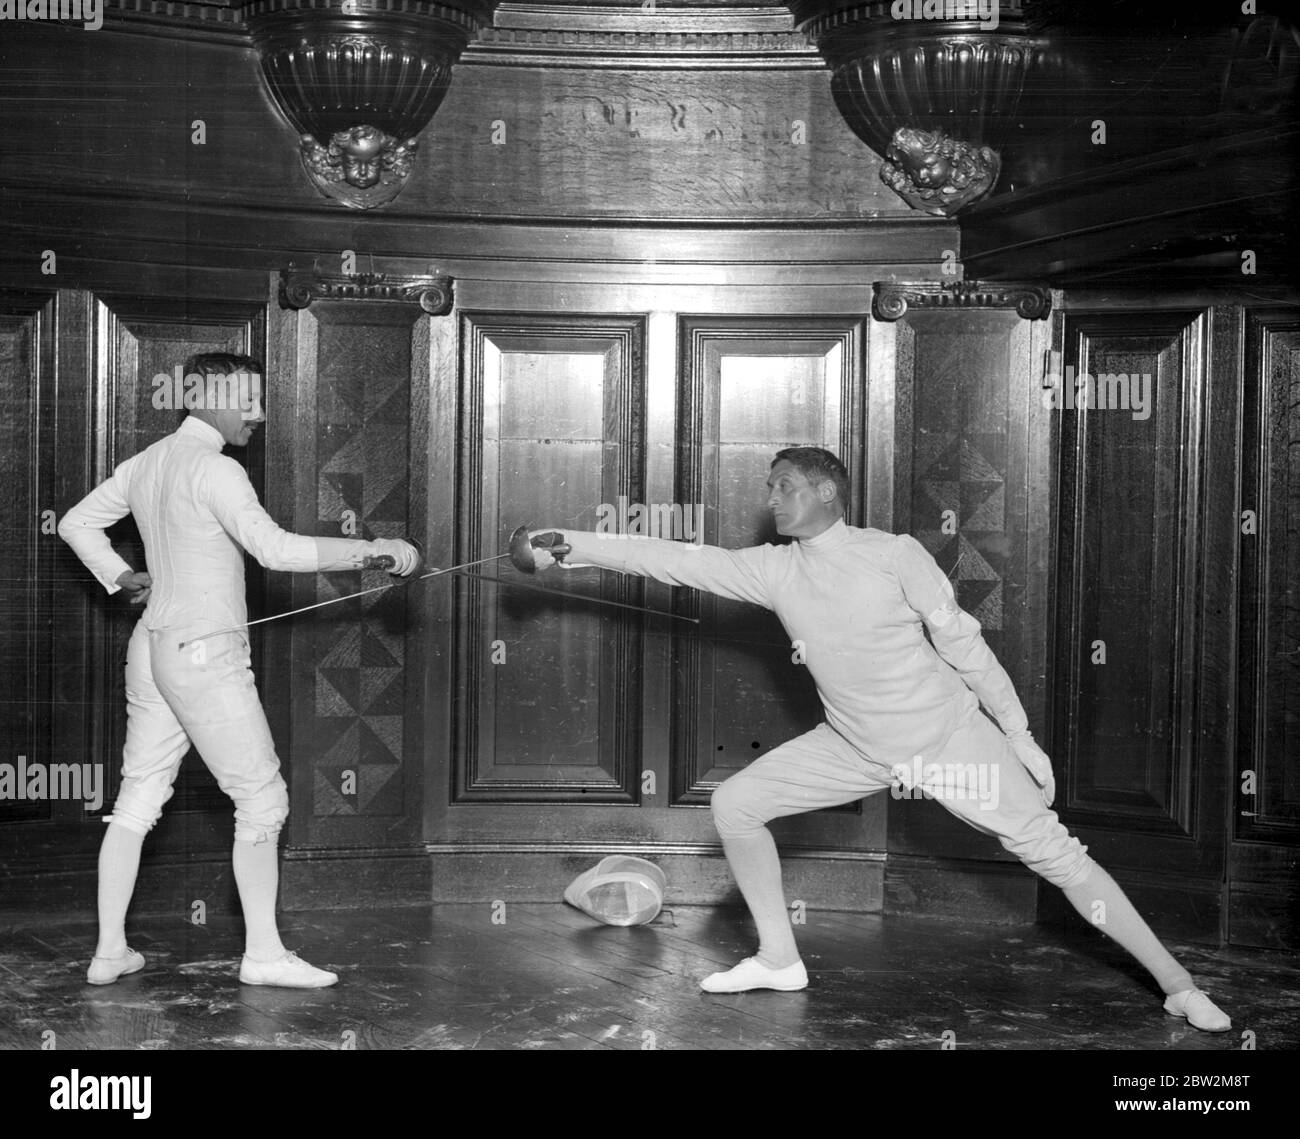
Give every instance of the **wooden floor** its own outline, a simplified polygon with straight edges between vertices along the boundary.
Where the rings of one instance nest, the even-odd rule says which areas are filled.
[[[628,929],[601,926],[567,906],[509,904],[502,925],[487,904],[297,913],[283,916],[284,940],[311,961],[340,971],[341,983],[331,990],[299,992],[242,986],[237,979],[242,927],[232,918],[218,917],[199,927],[177,918],[143,917],[129,924],[130,942],[149,959],[144,972],[101,989],[83,983],[94,924],[28,914],[0,916],[0,1047],[37,1049],[52,1031],[58,1049],[660,1049],[936,1049],[948,1034],[960,1049],[1240,1050],[1242,1030],[1254,1031],[1260,1050],[1300,1047],[1300,960],[1295,955],[1174,945],[1172,949],[1235,1020],[1233,1032],[1213,1037],[1163,1013],[1157,991],[1118,949],[1084,926],[1066,933],[1042,927],[987,926],[874,915],[811,914],[798,933],[813,983],[802,993],[701,994],[695,979],[751,952],[751,926],[739,910],[680,907],[648,926]]]

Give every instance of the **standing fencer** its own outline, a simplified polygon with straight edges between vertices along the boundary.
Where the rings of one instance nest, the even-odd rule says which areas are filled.
[[[706,992],[731,993],[754,989],[801,990],[809,983],[786,909],[779,861],[768,820],[851,802],[902,782],[935,798],[954,815],[998,840],[1032,870],[1061,888],[1076,910],[1105,931],[1146,967],[1166,994],[1165,1010],[1206,1031],[1226,1031],[1232,1024],[1162,945],[1119,887],[1049,808],[1055,792],[1051,761],[1034,741],[1010,679],[982,637],[978,622],[958,607],[951,584],[928,552],[913,537],[845,525],[848,474],[836,456],[818,447],[780,450],[771,465],[767,501],[778,531],[792,542],[733,550],[661,540],[550,529],[531,531],[533,564],[542,569],[565,559],[691,587],[772,609],[801,650],[824,707],[825,722],[761,757],[720,785],[712,795],[712,813],[730,868],[756,923],[760,944],[756,955],[700,981]]]
[[[124,683],[128,712],[121,787],[105,832],[98,863],[98,943],[86,977],[91,984],[109,984],[144,967],[144,957],[127,946],[124,921],[135,884],[143,840],[160,816],[191,742],[235,807],[233,868],[247,931],[239,980],[250,984],[316,989],[337,983],[337,974],[314,967],[284,947],[277,928],[278,836],[289,811],[286,787],[250,666],[244,569],[245,550],[268,569],[298,572],[358,569],[367,557],[390,556],[393,574],[408,576],[420,566],[419,552],[405,541],[317,538],[285,532],[264,511],[242,466],[222,452],[223,445],[243,447],[263,420],[260,362],[250,357],[210,352],[186,360],[185,377],[203,376],[202,399],[185,398],[191,410],[176,431],[120,464],[109,477],[64,516],[57,531],[110,594],[124,589],[134,604],[146,604],[129,642]],[[104,529],[131,513],[143,539],[147,572],[136,572],[113,550]]]

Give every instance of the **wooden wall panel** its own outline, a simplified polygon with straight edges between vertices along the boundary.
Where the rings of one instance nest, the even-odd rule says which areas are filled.
[[[411,536],[421,540],[414,523],[424,491],[412,485],[413,422],[419,421],[411,387],[418,343],[427,342],[427,317],[416,304],[324,301],[302,311],[276,311],[270,352],[267,442],[269,469],[268,508],[282,525],[301,534],[369,539]],[[418,827],[420,772],[410,758],[421,745],[421,624],[409,591],[425,587],[412,583],[281,622],[268,635],[268,652],[277,662],[281,692],[274,694],[277,719],[291,728],[286,760],[291,791],[290,846],[304,849],[402,846],[413,842]],[[272,576],[269,597],[278,612],[392,583],[385,571],[373,570]]]
[[[1040,678],[1045,650],[1043,567],[1036,560],[1037,532],[1046,522],[1046,487],[1035,476],[1034,455],[1047,449],[1047,420],[1040,406],[1037,366],[1047,341],[1046,323],[1021,320],[1013,311],[909,312],[896,326],[897,381],[895,531],[916,536],[952,580],[958,603],[980,622],[983,636],[1009,674],[1039,740],[1043,740]],[[951,913],[991,920],[1025,920],[1035,913],[1035,879],[992,839],[973,830],[932,801],[900,801],[890,803],[887,909]]]
[[[879,179],[880,160],[851,132],[834,106],[827,77],[820,69],[717,70],[501,67],[457,67],[449,95],[421,139],[412,181],[385,214],[590,218],[851,219],[911,212]],[[232,45],[190,42],[179,52],[174,44],[105,30],[91,36],[17,25],[0,43],[0,75],[13,76],[0,91],[5,133],[12,141],[11,163],[24,179],[46,183],[131,187],[137,196],[327,208],[301,171],[296,134],[263,93],[254,51]],[[52,146],[47,126],[52,120],[71,124]],[[204,145],[191,143],[193,121],[207,125]]]
[[[1080,318],[1068,343],[1065,364],[1075,375],[1149,377],[1152,405],[1145,413],[1120,406],[1063,411],[1057,634],[1064,651],[1057,655],[1054,743],[1071,776],[1062,803],[1072,821],[1111,824],[1122,816],[1126,828],[1156,834],[1191,834],[1196,742],[1192,725],[1194,693],[1190,686],[1196,630],[1189,617],[1197,581],[1198,518],[1205,382],[1198,353],[1204,332],[1196,315],[1114,317],[1093,325]]]
[[[853,474],[850,522],[861,518],[865,337],[863,321],[851,318],[736,319],[692,316],[681,318],[681,388],[678,433],[678,503],[703,520],[695,540],[731,549],[777,541],[764,487],[774,452],[795,444],[826,447],[839,455]],[[697,630],[674,629],[672,802],[706,804],[716,785],[774,747],[815,727],[823,719],[820,702],[808,673],[792,661],[793,650],[777,618],[755,606],[682,589],[673,598],[681,613],[701,620]]]
[[[1238,710],[1229,849],[1229,938],[1235,943],[1284,948],[1300,945],[1300,597],[1300,353],[1300,322],[1291,311],[1247,311],[1245,322],[1245,379],[1242,430],[1240,510],[1253,512],[1254,525],[1238,520],[1238,662],[1235,697]]]
[[[49,642],[52,613],[46,591],[53,582],[49,555],[56,553],[47,539],[42,541],[42,509],[55,509],[54,501],[42,502],[48,494],[40,464],[43,419],[50,415],[48,384],[41,381],[46,327],[54,316],[52,297],[0,297],[0,481],[6,489],[0,509],[0,522],[8,539],[0,545],[0,577],[5,593],[0,624],[0,674],[5,692],[0,728],[0,763],[12,765],[15,784],[11,797],[0,798],[0,824],[52,818],[53,802],[25,798],[25,764],[48,764],[53,759],[51,681],[52,647]],[[37,574],[45,560],[44,580]]]
[[[1223,669],[1233,660],[1233,454],[1240,421],[1238,334],[1231,313],[1220,309],[1158,308],[1105,299],[1092,310],[1084,300],[1060,317],[1060,367],[1068,376],[1151,375],[1150,412],[1097,397],[1101,405],[1053,411],[1058,441],[1053,643],[1049,676],[1050,742],[1058,770],[1058,814],[1088,846],[1093,857],[1115,875],[1159,934],[1218,941],[1224,937],[1225,801],[1234,709]],[[1067,912],[1057,892],[1044,886],[1044,914]]]
[[[1254,795],[1241,795],[1242,809],[1234,815],[1235,838],[1300,844],[1300,401],[1300,321],[1275,315],[1251,316],[1247,364],[1248,386],[1243,432],[1242,510],[1254,513],[1254,525],[1243,520],[1240,586],[1241,628],[1239,784],[1246,786],[1246,772],[1254,772]]]
[[[458,599],[455,636],[459,676],[454,729],[455,802],[634,802],[638,801],[641,617],[583,604],[586,596],[635,605],[644,594],[639,579],[613,574],[546,575],[547,596],[524,587],[543,583],[520,575],[504,562],[475,571],[504,585],[474,577],[450,583]],[[603,504],[643,501],[645,432],[644,320],[639,317],[470,315],[464,316],[460,483],[458,563],[490,558],[503,551],[515,526],[546,521],[592,528]]]

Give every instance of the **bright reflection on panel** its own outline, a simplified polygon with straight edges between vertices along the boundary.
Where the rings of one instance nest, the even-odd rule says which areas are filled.
[[[602,642],[608,642],[608,613],[582,602],[581,595],[598,593],[597,575],[585,571],[579,580],[557,571],[538,579],[524,579],[506,565],[491,571],[507,580],[525,580],[574,593],[573,600],[518,589],[487,587],[480,593],[480,620],[489,661],[480,706],[481,745],[491,748],[494,766],[546,767],[545,776],[573,780],[593,776],[601,758],[600,705]],[[545,351],[515,344],[485,356],[484,489],[482,529],[486,554],[504,548],[511,532],[520,524],[592,527],[597,505],[601,502],[607,385],[617,381],[608,352]]]
[[[775,452],[792,445],[838,447],[840,347],[809,343],[806,354],[795,354],[789,342],[782,345],[785,355],[765,354],[763,342],[739,342],[715,355],[718,390],[718,442],[705,448],[704,461],[711,465],[717,500],[715,543],[730,548],[780,541],[766,507],[766,482]],[[778,620],[748,604],[717,600],[708,634],[716,639],[712,655],[715,692],[712,723],[701,725],[717,768],[737,768],[818,722],[820,709],[808,677],[791,662],[791,653]]]

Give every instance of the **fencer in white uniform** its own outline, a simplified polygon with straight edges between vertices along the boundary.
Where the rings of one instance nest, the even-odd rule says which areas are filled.
[[[608,540],[609,536],[565,530],[535,531],[534,564],[541,569],[554,563],[546,535],[558,535],[569,551],[560,555],[571,568],[586,564],[655,578],[768,607],[781,621],[816,683],[826,716],[820,726],[772,750],[716,788],[711,809],[730,867],[758,928],[760,950],[733,968],[702,979],[705,991],[798,990],[809,984],[787,914],[775,844],[766,823],[772,819],[849,802],[901,783],[993,837],[1038,874],[1061,888],[1074,907],[1132,953],[1149,970],[1166,995],[1165,1009],[1204,1030],[1224,1031],[1232,1024],[1160,943],[1119,887],[1050,809],[1055,785],[1050,759],[1035,743],[1010,679],[983,639],[978,622],[958,607],[951,584],[925,549],[909,536],[847,526],[842,518],[849,478],[838,458],[823,449],[804,447],[777,453],[766,488],[777,531],[794,541],[732,551],[649,538]]]
[[[268,569],[295,572],[359,569],[367,557],[389,555],[393,574],[410,575],[421,564],[417,550],[406,541],[318,538],[286,532],[263,509],[243,467],[222,452],[223,445],[245,446],[263,419],[260,363],[250,357],[208,353],[186,361],[185,373],[205,376],[202,405],[192,409],[176,431],[117,466],[112,475],[64,515],[57,530],[108,593],[126,590],[133,603],[146,605],[129,642],[125,679],[127,718],[121,785],[100,849],[98,888],[99,940],[87,974],[90,984],[107,984],[144,967],[144,958],[126,945],[125,922],[144,840],[170,798],[183,756],[192,744],[235,807],[233,865],[246,925],[246,944],[239,977],[245,983],[310,989],[335,984],[337,974],[313,967],[283,946],[274,914],[278,882],[278,835],[289,812],[287,789],[250,666],[244,568],[245,552]],[[130,512],[143,539],[147,572],[135,571],[112,548],[105,530]]]

